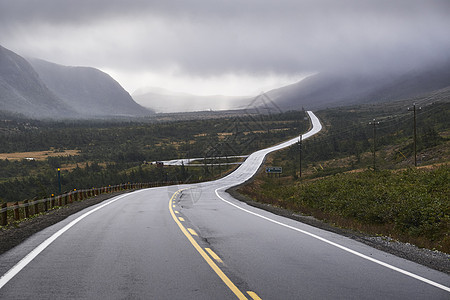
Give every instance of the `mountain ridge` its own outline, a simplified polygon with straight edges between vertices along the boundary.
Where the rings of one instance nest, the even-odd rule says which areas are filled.
[[[0,47],[0,109],[6,111],[23,114],[30,117],[45,118],[60,114],[74,114],[75,112],[67,105],[61,102],[58,98],[42,81],[37,73],[33,68],[25,59],[13,52],[1,46]]]
[[[370,74],[356,71],[343,73],[335,72],[325,72],[312,75],[296,83],[266,92],[267,96],[282,109],[299,109],[303,107],[310,109],[321,109],[329,107],[367,103],[373,103],[403,99],[424,95],[433,91],[442,89],[450,86],[450,59],[439,64],[432,65],[425,68],[411,70],[402,72],[378,73],[374,73]]]
[[[142,117],[154,114],[154,112],[141,106],[134,101],[128,92],[124,90],[122,86],[109,75],[97,69],[89,67],[69,67],[33,58],[26,59],[10,50],[0,46],[0,111],[17,114],[36,119],[75,119],[119,117]]]
[[[29,58],[28,60],[48,87],[55,92],[56,95],[80,114],[93,117],[97,116],[101,117],[108,116],[146,116],[153,112],[151,112],[135,102],[127,91],[116,81],[108,74],[91,67],[65,66],[49,62],[41,59]]]

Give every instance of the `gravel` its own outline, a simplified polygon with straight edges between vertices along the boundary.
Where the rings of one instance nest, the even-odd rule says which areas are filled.
[[[300,215],[286,209],[275,207],[269,204],[257,202],[244,195],[240,194],[237,190],[239,186],[227,189],[227,192],[237,199],[257,208],[263,209],[282,216],[316,227],[342,235],[356,240],[377,249],[394,255],[420,264],[445,273],[450,275],[450,255],[436,250],[435,251],[418,247],[414,245],[397,241],[388,237],[365,235],[362,233],[346,229],[335,227],[328,223],[319,220],[311,216]]]

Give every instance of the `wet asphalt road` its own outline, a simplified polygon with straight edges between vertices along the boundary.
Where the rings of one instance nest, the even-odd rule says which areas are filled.
[[[261,298],[266,299],[450,299],[450,276],[377,250],[348,238],[303,224],[247,205],[234,199],[223,190],[251,177],[269,149],[252,155],[237,171],[220,180],[201,184],[164,187],[142,190],[118,196],[82,211],[40,232],[10,251],[0,256],[0,299],[203,299]],[[51,242],[42,246],[30,253],[49,238]],[[316,123],[313,130],[319,130]]]

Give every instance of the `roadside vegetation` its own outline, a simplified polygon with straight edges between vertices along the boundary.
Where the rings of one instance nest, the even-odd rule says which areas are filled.
[[[356,173],[342,173],[322,178],[318,180],[290,181],[286,182],[286,178],[260,178],[251,184],[240,189],[241,192],[259,201],[312,216],[340,227],[352,229],[371,234],[387,235],[395,239],[412,243],[419,246],[450,253],[450,239],[449,235],[450,221],[450,204],[449,199],[450,183],[450,171],[448,165],[438,167],[421,169],[410,169],[395,171],[386,170],[373,172],[368,170]]]
[[[450,169],[450,105],[447,94],[443,102],[431,97],[417,99],[417,135],[416,146],[418,167],[414,166],[413,112],[406,109],[413,101],[400,101],[391,103],[325,110],[317,113],[324,123],[325,131],[318,136],[302,143],[302,172],[300,178],[300,155],[299,144],[273,154],[267,158],[265,166],[281,166],[284,172],[278,177],[261,172],[253,182],[241,187],[239,191],[255,200],[291,210],[297,213],[312,216],[339,227],[353,229],[364,233],[387,236],[404,242],[408,242],[418,246],[450,253]],[[374,141],[373,126],[369,124],[374,118],[380,122],[376,127],[375,161],[373,154]]]

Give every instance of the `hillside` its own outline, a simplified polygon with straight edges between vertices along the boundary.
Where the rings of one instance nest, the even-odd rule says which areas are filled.
[[[126,91],[122,88],[120,84],[107,74],[96,69],[87,67],[69,67],[55,64],[41,60],[33,59],[26,60],[19,55],[5,48],[0,46],[0,111],[16,114],[21,114],[27,117],[38,119],[46,118],[59,119],[67,119],[117,117],[137,117],[150,115],[154,112],[137,104]]]
[[[76,113],[66,104],[61,101],[43,82],[33,68],[25,59],[0,45],[0,110],[23,114],[33,118],[40,118],[72,116]]]
[[[423,68],[410,70],[405,72],[367,73],[355,71],[349,72],[326,72],[313,75],[297,83],[267,92],[267,95],[279,106],[284,110],[291,109],[299,109],[302,107],[309,109],[320,109],[346,105],[389,101],[419,96],[437,90],[450,86],[450,60],[445,62]]]
[[[398,101],[385,102],[379,105],[368,104],[326,109],[317,112],[325,130],[316,137],[303,141],[301,156],[297,145],[270,155],[266,158],[265,167],[281,166],[283,173],[278,177],[270,176],[262,172],[252,181],[239,188],[240,192],[272,209],[285,208],[288,214],[317,226],[324,224],[331,230],[351,229],[355,232],[387,237],[430,249],[450,253],[450,240],[448,236],[450,221],[449,179],[450,145],[450,87],[424,96]],[[414,102],[421,108],[417,113],[417,168],[414,162],[414,126],[413,113],[407,109]],[[379,122],[376,127],[376,143],[374,139],[374,127],[368,123],[375,118]]]
[[[81,115],[86,117],[125,116],[144,116],[154,113],[136,103],[117,81],[107,74],[97,69],[88,67],[74,67],[64,66],[37,59],[29,59],[29,61],[44,82],[64,103],[70,106]]]

